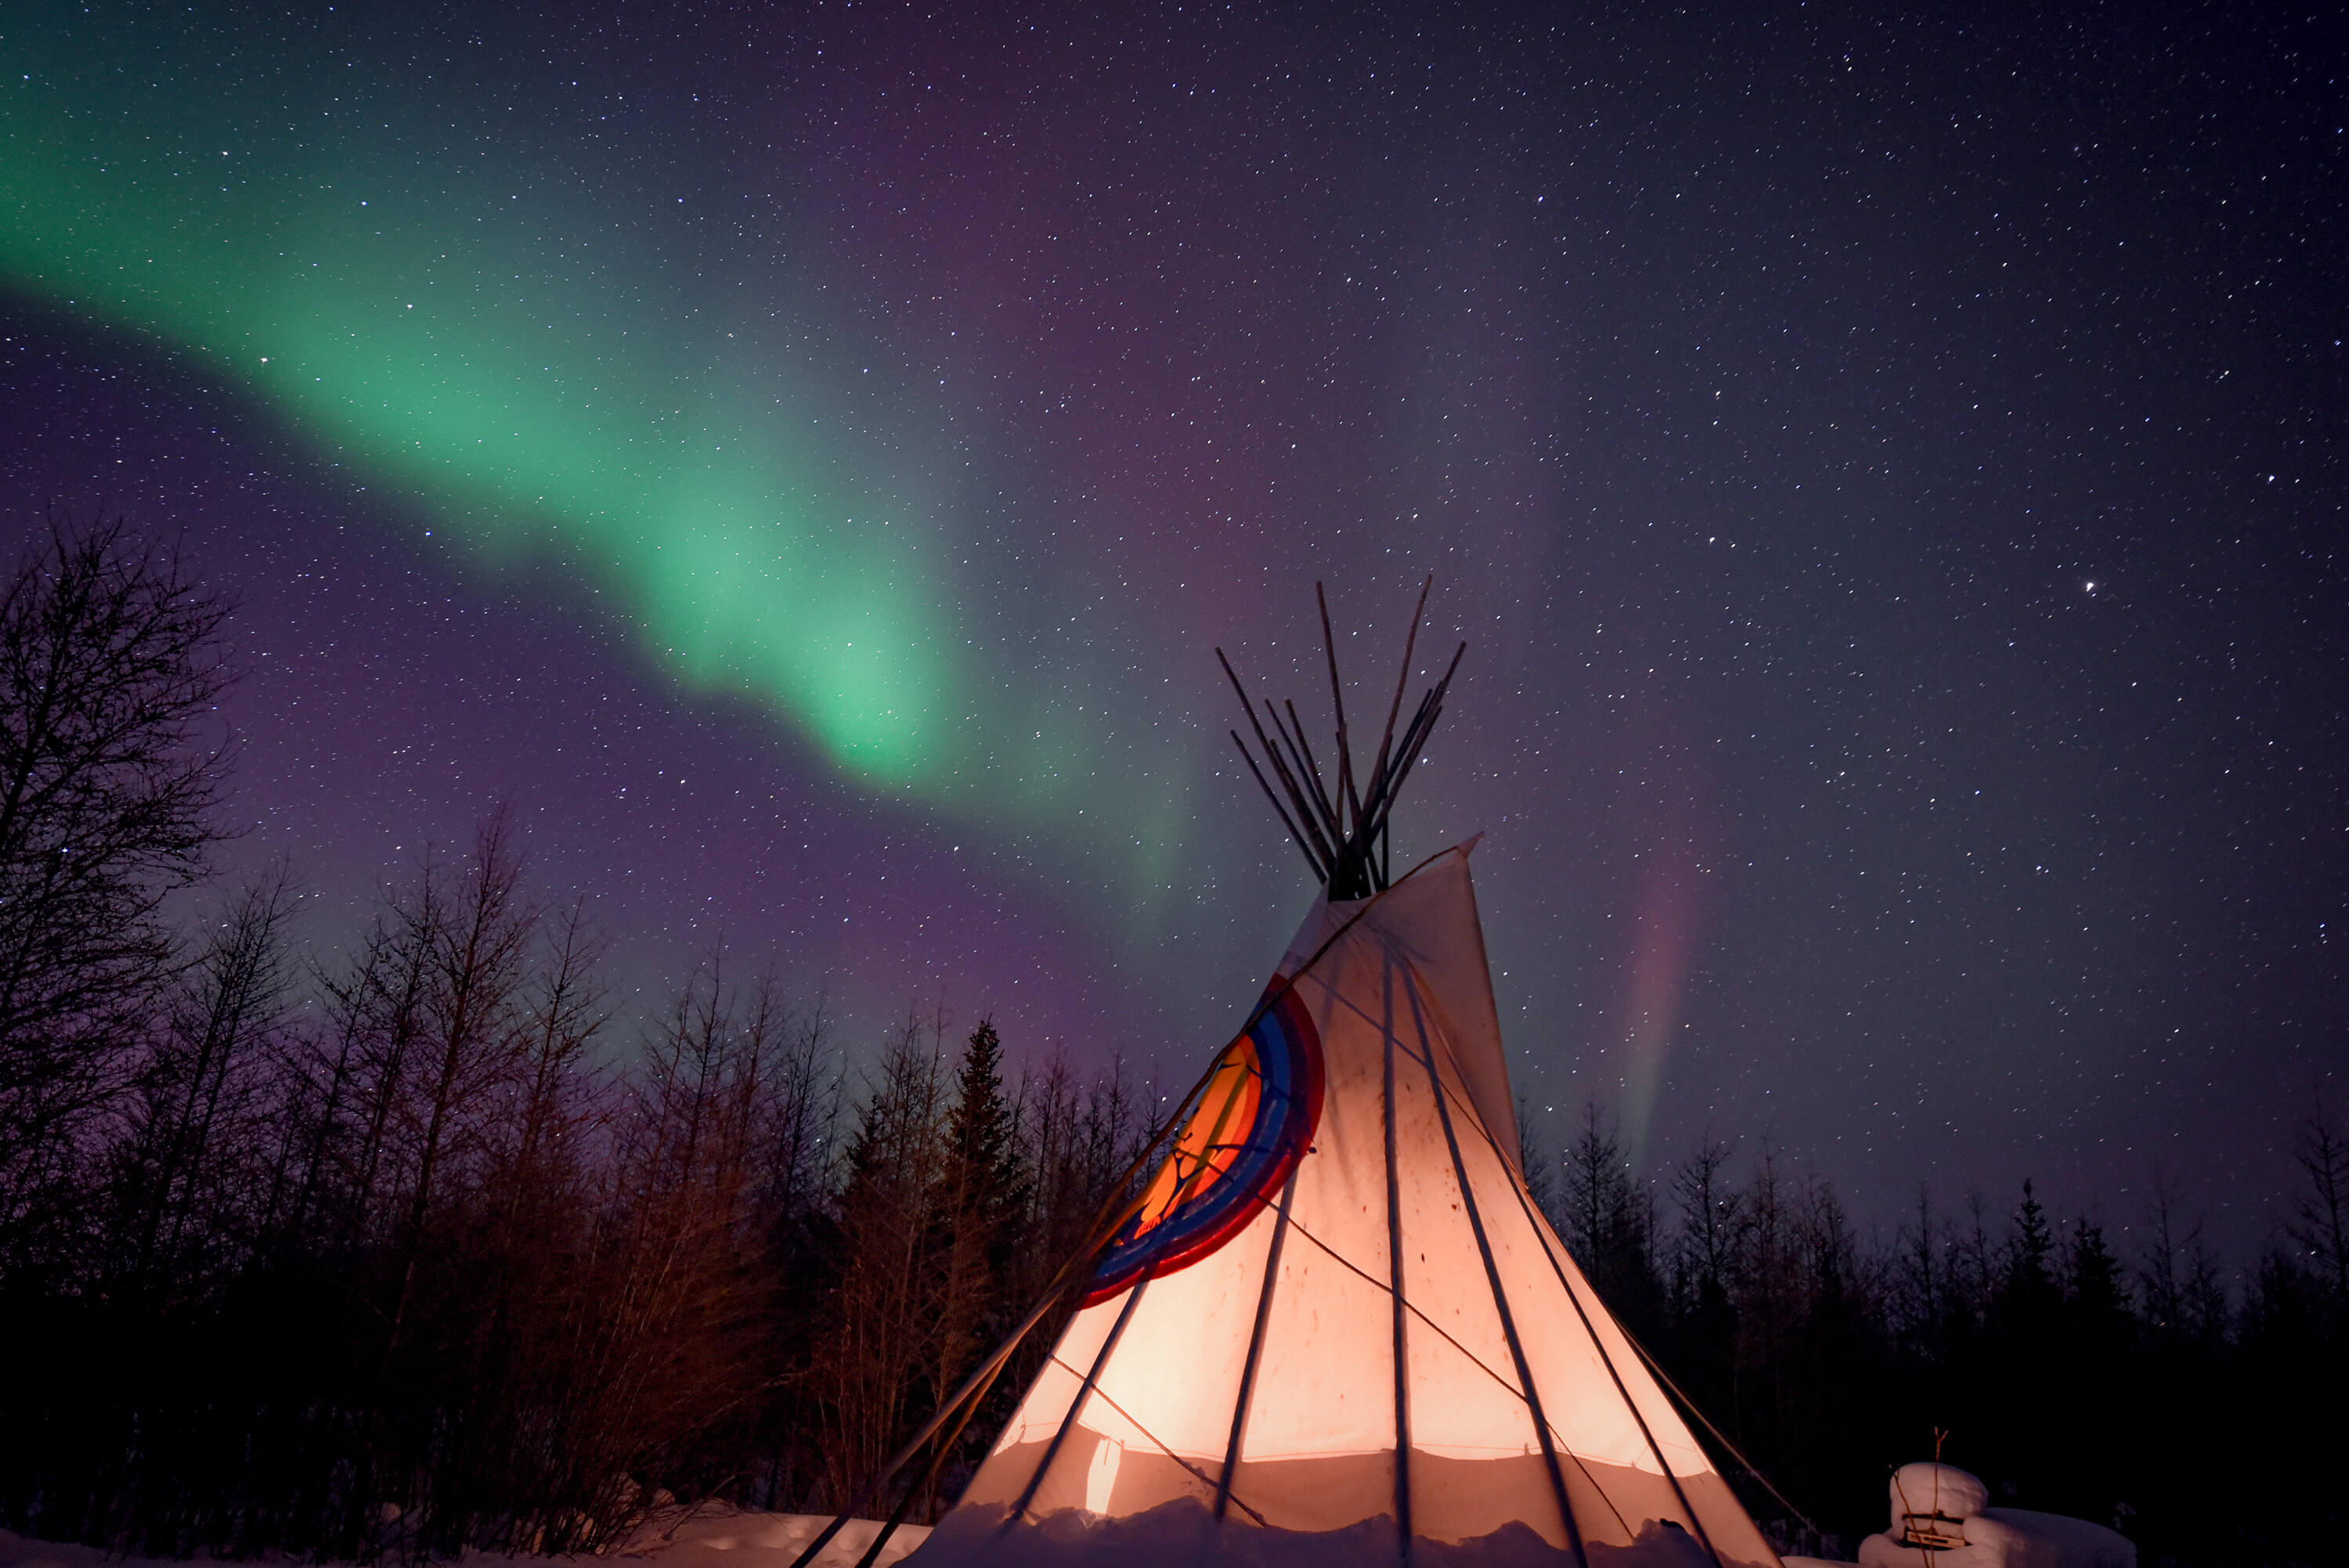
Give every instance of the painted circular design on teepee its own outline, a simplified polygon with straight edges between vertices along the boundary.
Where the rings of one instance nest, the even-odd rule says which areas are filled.
[[[1141,1209],[1114,1236],[1102,1257],[1084,1303],[1089,1305],[1115,1295],[1147,1273],[1162,1276],[1194,1264],[1219,1248],[1272,1202],[1309,1146],[1320,1113],[1323,1078],[1320,1042],[1304,1004],[1293,989],[1285,989],[1251,1028],[1224,1050],[1200,1099],[1145,1191]]]

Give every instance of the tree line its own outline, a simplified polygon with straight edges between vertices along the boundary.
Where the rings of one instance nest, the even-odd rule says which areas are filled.
[[[1707,1137],[1651,1180],[1635,1177],[1607,1108],[1588,1100],[1562,1153],[1546,1154],[1531,1130],[1522,1135],[1529,1184],[1598,1291],[1719,1433],[1698,1433],[1783,1550],[1849,1558],[1863,1534],[1886,1528],[1888,1470],[1936,1454],[1984,1478],[1995,1502],[2108,1523],[2139,1543],[2141,1563],[2267,1565],[2333,1561],[2346,1523],[2339,1477],[2349,1449],[2333,1421],[2349,1394],[2349,1143],[2320,1103],[2298,1130],[2292,1218],[2244,1269],[2226,1264],[2159,1176],[2124,1249],[2095,1218],[2055,1219],[2028,1178],[2008,1203],[1970,1191],[1951,1209],[1920,1187],[1911,1214],[1889,1233],[1857,1226],[1830,1183],[1772,1145]]]
[[[42,1163],[63,1180],[13,1191],[0,1289],[13,1345],[37,1347],[0,1388],[0,1520],[25,1532],[167,1556],[289,1552],[338,1558],[602,1548],[676,1495],[791,1508],[828,1506],[862,1481],[1039,1292],[1148,1129],[1143,1091],[1120,1071],[1086,1078],[1059,1056],[1007,1087],[999,1039],[984,1021],[957,1045],[935,1019],[908,1018],[860,1074],[851,1070],[819,1008],[791,1006],[774,982],[703,965],[616,1054],[592,937],[577,910],[535,905],[502,823],[492,820],[468,856],[427,863],[392,891],[347,956],[313,968],[291,951],[282,878],[236,892],[160,995],[118,1093]]]
[[[343,1559],[605,1547],[676,1495],[819,1509],[847,1496],[1031,1302],[1152,1132],[1150,1091],[1120,1066],[1083,1072],[1057,1054],[1008,1080],[997,1031],[910,1016],[878,1049],[851,1061],[821,1005],[711,958],[646,1022],[619,1019],[585,905],[539,897],[502,816],[461,855],[427,855],[331,956],[297,940],[294,879],[280,869],[223,893],[211,886],[230,749],[210,717],[234,670],[221,636],[226,606],[118,523],[55,528],[0,599],[0,1316],[15,1357],[0,1388],[0,1526],[158,1556],[282,1552]],[[989,1434],[981,1419],[915,1509],[957,1486]],[[1049,1323],[997,1394],[992,1424],[1050,1342]]]
[[[0,597],[0,1327],[16,1357],[0,1387],[0,1527],[152,1556],[291,1554],[348,1560],[608,1547],[676,1498],[819,1511],[842,1504],[1029,1308],[1156,1129],[1160,1097],[1118,1065],[1089,1072],[1051,1053],[1014,1072],[993,1026],[912,1014],[875,1050],[850,1053],[820,1003],[712,956],[642,1020],[621,1017],[585,905],[543,897],[500,816],[461,853],[424,857],[331,952],[299,940],[296,883],[282,868],[225,890],[213,871],[232,747],[212,716],[235,669],[221,636],[227,607],[120,524],[54,528]],[[1790,1549],[1847,1550],[1884,1521],[1886,1469],[1933,1450],[1985,1476],[1998,1500],[2116,1523],[2156,1563],[2315,1563],[2341,1538],[2340,1442],[2325,1424],[2349,1391],[2349,1143],[2320,1110],[2302,1130],[2297,1220],[2238,1275],[2161,1190],[2125,1250],[2091,1220],[2055,1221],[2028,1181],[2013,1203],[1919,1204],[1890,1235],[1862,1232],[1829,1184],[1777,1148],[1708,1139],[1651,1181],[1634,1173],[1602,1105],[1551,1155],[1524,1117],[1528,1183],[1612,1308],[1713,1425],[1699,1433],[1752,1509]],[[903,1502],[917,1520],[952,1499],[1056,1335],[1043,1323],[939,1470]]]

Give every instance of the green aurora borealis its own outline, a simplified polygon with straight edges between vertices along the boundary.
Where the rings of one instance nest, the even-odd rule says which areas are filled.
[[[336,100],[299,111],[324,125],[237,118],[228,88],[196,98],[191,72],[112,104],[88,101],[91,72],[66,74],[50,59],[10,83],[4,199],[18,218],[0,233],[0,262],[17,284],[200,355],[357,465],[424,495],[473,549],[490,560],[544,542],[626,596],[655,653],[690,686],[750,691],[800,723],[845,768],[880,782],[913,782],[952,768],[944,717],[956,707],[954,606],[923,558],[919,507],[830,463],[816,418],[757,364],[769,311],[746,309],[716,255],[669,256],[651,265],[697,279],[688,290],[630,290],[613,225],[590,216],[587,187],[611,188],[580,172],[551,216],[544,172],[488,165],[440,170],[434,190],[386,171],[413,168],[410,136],[390,126],[336,127],[369,110]],[[331,161],[309,150],[321,129],[347,143]]]
[[[1223,734],[1236,716],[1213,650],[1329,733],[1312,583],[1327,581],[1355,717],[1385,703],[1410,596],[1438,574],[1423,654],[1471,643],[1440,734],[1397,819],[1397,863],[1484,830],[1475,874],[1517,1081],[1564,1119],[1595,1088],[1651,1168],[1713,1128],[1813,1150],[1864,1210],[1896,1224],[1919,1181],[2112,1193],[2225,1143],[2251,1191],[2282,1191],[2274,1136],[2340,1052],[2344,726],[2341,124],[2321,17],[1733,7],[1708,19],[1648,7],[1359,8],[738,6],[171,5],[96,0],[0,15],[0,476],[23,532],[48,504],[181,527],[266,661],[243,692],[252,849],[286,851],[352,908],[502,799],[528,813],[550,880],[591,897],[645,968],[695,963],[715,940],[833,996],[870,1040],[914,995],[998,1013],[1006,1041],[1189,1064],[1255,992],[1312,890]]]
[[[957,542],[926,478],[954,441],[952,405],[907,388],[899,356],[823,322],[822,272],[798,262],[784,202],[735,190],[744,181],[656,178],[616,142],[581,132],[589,110],[547,100],[557,82],[482,95],[426,71],[358,71],[314,33],[288,27],[263,59],[205,60],[180,38],[112,39],[103,53],[62,28],[6,38],[0,160],[0,270],[16,289],[195,357],[274,411],[314,452],[412,500],[428,526],[448,531],[484,570],[540,557],[583,575],[635,627],[648,657],[688,689],[749,697],[814,743],[844,775],[877,790],[914,793],[1014,836],[1049,821],[1059,838],[1101,851],[1137,898],[1162,890],[1175,845],[1177,782],[1087,721],[1102,705],[1009,679],[1000,624],[966,614],[968,542]],[[1083,819],[1079,794],[1121,808]]]

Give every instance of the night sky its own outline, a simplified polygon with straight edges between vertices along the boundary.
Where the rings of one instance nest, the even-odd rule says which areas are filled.
[[[714,947],[827,1001],[860,1050],[911,1005],[996,1017],[1017,1058],[1060,1041],[1088,1063],[1119,1049],[1182,1083],[1237,1022],[1314,890],[1225,738],[1237,713],[1211,651],[1326,716],[1311,584],[1326,581],[1361,709],[1384,706],[1417,584],[1436,573],[1422,669],[1471,644],[1442,729],[1397,816],[1397,863],[1470,835],[1513,1069],[1559,1139],[1586,1092],[1608,1097],[1644,1171],[1713,1132],[1775,1142],[1889,1228],[1926,1180],[1949,1207],[1976,1184],[2002,1210],[2027,1174],[2058,1211],[2137,1223],[2157,1170],[2240,1261],[2282,1219],[2292,1123],[2343,1084],[2349,810],[2343,36],[2328,7],[2054,6],[1988,19],[1872,6],[1327,9],[750,6],[688,11],[605,0],[567,7],[20,5],[0,24],[0,506],[12,557],[48,507],[125,511],[240,601],[236,867],[290,855],[329,947],[360,922],[377,888],[510,799],[549,899],[585,892],[641,1004]]]

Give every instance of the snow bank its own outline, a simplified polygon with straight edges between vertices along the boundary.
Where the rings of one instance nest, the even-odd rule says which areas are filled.
[[[1299,1532],[1236,1522],[1219,1526],[1197,1500],[1183,1497],[1141,1513],[1112,1518],[1065,1509],[1038,1524],[1005,1524],[1002,1510],[973,1506],[957,1509],[938,1525],[907,1568],[1353,1568],[1394,1561],[1394,1521],[1382,1516],[1331,1532]],[[1420,1539],[1413,1548],[1417,1568],[1558,1568],[1564,1555],[1524,1524],[1513,1523],[1487,1536],[1453,1545]],[[1589,1568],[1713,1568],[1710,1558],[1687,1532],[1651,1522],[1630,1546],[1588,1545]]]

